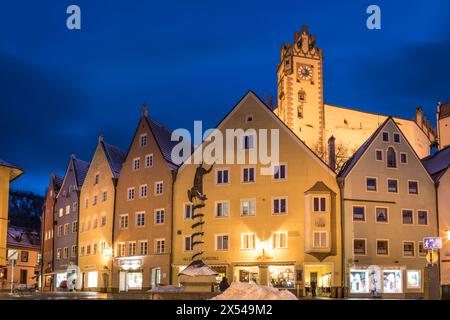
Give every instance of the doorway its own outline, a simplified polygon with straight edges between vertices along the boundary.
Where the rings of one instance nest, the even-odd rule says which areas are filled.
[[[155,288],[156,287],[160,284],[161,280],[161,269],[159,268],[153,268],[151,271],[151,288]]]

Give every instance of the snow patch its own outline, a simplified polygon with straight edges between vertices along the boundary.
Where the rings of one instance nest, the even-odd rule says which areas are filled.
[[[223,293],[209,300],[298,300],[296,296],[290,292],[286,290],[281,290],[271,287],[254,284],[243,283],[237,282],[233,282],[227,290]]]

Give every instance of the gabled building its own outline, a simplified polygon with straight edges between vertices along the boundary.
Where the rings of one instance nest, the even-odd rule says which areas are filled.
[[[442,104],[439,101],[437,112],[437,125],[438,141],[439,149],[442,149],[450,145],[450,102]]]
[[[117,186],[114,226],[114,246],[113,291],[146,290],[159,284],[170,284],[170,258],[172,247],[172,188],[178,166],[171,161],[171,152],[175,142],[171,142],[171,132],[148,115],[147,107],[143,106],[142,114],[121,170]]]
[[[50,181],[45,193],[45,202],[43,208],[43,213],[41,221],[41,289],[44,291],[53,291],[54,287],[54,272],[53,249],[54,245],[53,241],[54,237],[54,218],[56,197],[61,187],[64,178],[59,176],[54,173],[52,173],[50,177]]]
[[[126,154],[123,150],[104,141],[102,136],[99,136],[98,143],[81,190],[80,202],[78,250],[78,264],[80,268],[82,282],[81,286],[83,290],[100,291],[111,291],[112,267],[113,229],[114,208],[116,197],[116,190],[117,180]]]
[[[5,161],[0,159],[0,268],[6,266],[7,262],[7,237],[8,221],[8,217],[9,195],[10,183],[22,175],[24,171],[17,166]]]
[[[54,283],[56,288],[60,288],[62,283],[71,286],[75,285],[79,289],[82,282],[80,281],[78,265],[78,231],[79,201],[80,191],[89,167],[89,163],[76,158],[76,156],[72,154],[62,183],[56,198],[54,217],[54,231],[53,240],[54,244],[53,251],[54,271],[56,277]]]
[[[343,217],[343,232],[344,240],[343,253],[345,273],[345,282],[351,296],[381,295],[385,297],[424,297],[426,254],[423,245],[423,238],[437,235],[436,193],[433,181],[412,147],[394,119],[389,116],[345,164],[339,174],[338,179],[341,189],[341,198]]]
[[[440,252],[440,279],[443,293],[449,300],[450,296],[450,144],[437,153],[421,160],[435,182],[437,195],[437,201],[439,221],[439,236],[442,237],[443,246]]]
[[[0,288],[4,290],[10,290],[11,286],[11,281],[20,285],[33,286],[37,286],[39,270],[40,237],[38,232],[24,228],[12,226],[8,226],[7,246],[9,256],[15,256],[16,260],[13,268],[11,261],[8,261],[8,266],[2,270],[3,276],[0,284]]]
[[[203,191],[207,198],[204,208],[198,209],[195,213],[204,214],[202,228],[204,244],[193,245],[201,241],[195,233],[199,231],[194,226],[200,222],[195,217],[193,221],[192,205],[189,201],[188,192],[193,186],[194,176],[199,165],[192,162],[202,151],[211,147],[212,140],[207,139],[179,169],[174,189],[173,263],[172,284],[178,284],[178,276],[192,261],[197,253],[202,252],[201,258],[218,273],[217,282],[225,276],[231,281],[246,282],[291,289],[299,287],[304,294],[311,296],[314,286],[318,295],[328,296],[342,285],[341,260],[340,205],[339,191],[335,173],[284,124],[253,92],[248,92],[215,128],[223,134],[223,158],[232,157],[233,163],[217,160],[210,173],[203,176]],[[279,161],[270,164],[262,163],[259,157],[253,165],[249,160],[250,153],[261,152],[260,139],[264,139],[260,130],[268,129],[267,135],[269,142],[272,129],[279,133]],[[225,139],[227,129],[244,131],[226,141]],[[245,161],[240,163],[236,161],[238,155],[245,155]],[[267,154],[276,152],[275,141],[273,147],[268,149]],[[204,164],[204,170],[210,170],[209,165]],[[271,169],[263,174],[261,168]],[[233,148],[224,148],[232,143]]]

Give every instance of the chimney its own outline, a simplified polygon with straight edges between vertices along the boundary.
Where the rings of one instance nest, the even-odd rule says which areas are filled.
[[[141,109],[142,115],[142,116],[147,117],[148,117],[148,108],[146,104],[144,103]]]
[[[336,169],[336,163],[335,144],[335,140],[334,136],[331,136],[328,140],[328,148],[329,161],[329,166],[334,172]]]
[[[103,138],[102,134],[99,134],[98,139],[99,144],[101,142],[103,142]]]
[[[423,128],[423,121],[424,123],[423,114],[423,110],[421,106],[418,106],[416,109],[415,122],[416,120],[417,125],[421,128]]]

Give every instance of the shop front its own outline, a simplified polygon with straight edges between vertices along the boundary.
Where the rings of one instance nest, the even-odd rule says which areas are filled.
[[[408,294],[419,294],[423,293],[422,270],[412,269],[408,269],[404,266],[388,266],[378,265],[364,266],[352,265],[349,269],[349,290],[350,296],[387,297],[404,297]]]
[[[120,269],[119,272],[119,292],[125,292],[135,290],[143,290],[143,271],[142,267],[143,263],[142,259],[124,259],[118,261]]]
[[[304,263],[304,279],[305,296],[318,296],[329,297],[331,294],[331,290],[333,282],[334,267],[333,263]]]
[[[271,286],[277,288],[293,289],[295,286],[295,268],[294,264],[260,264],[256,265],[235,265],[233,269],[233,281]]]

